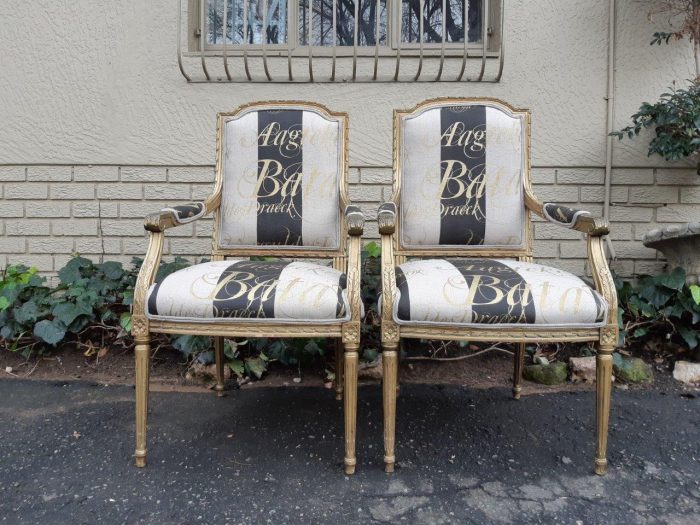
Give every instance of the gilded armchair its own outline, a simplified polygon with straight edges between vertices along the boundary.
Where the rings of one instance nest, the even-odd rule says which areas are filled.
[[[212,335],[216,362],[216,392],[224,395],[224,337],[309,337],[336,338],[336,348],[336,390],[338,397],[344,396],[345,432],[345,471],[353,474],[355,467],[355,430],[358,350],[360,335],[360,240],[364,225],[364,215],[347,201],[347,116],[331,112],[319,105],[301,102],[269,102],[243,106],[231,113],[218,114],[215,185],[212,193],[205,201],[167,208],[145,218],[145,229],[150,233],[150,243],[137,281],[133,310],[133,333],[136,344],[136,466],[145,467],[150,333]],[[154,283],[163,247],[164,231],[214,213],[211,261],[182,269]],[[330,266],[319,263],[319,258],[330,260]]]
[[[612,353],[617,341],[617,297],[603,249],[602,236],[608,233],[608,224],[586,212],[536,200],[530,184],[530,114],[494,99],[452,99],[429,100],[410,110],[394,112],[394,175],[392,200],[379,206],[378,226],[382,241],[382,322],[385,470],[392,473],[395,463],[395,427],[398,347],[401,338],[515,342],[513,397],[519,399],[526,343],[591,341],[597,345],[597,442],[594,472],[604,474],[607,465],[606,454],[611,388]],[[531,212],[551,223],[585,233],[588,245],[588,261],[595,288],[568,272],[533,263]]]

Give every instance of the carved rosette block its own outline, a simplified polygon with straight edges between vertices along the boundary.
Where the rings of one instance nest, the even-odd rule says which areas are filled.
[[[342,328],[342,341],[344,345],[352,345],[356,346],[359,345],[360,339],[360,321],[352,322],[345,323]]]

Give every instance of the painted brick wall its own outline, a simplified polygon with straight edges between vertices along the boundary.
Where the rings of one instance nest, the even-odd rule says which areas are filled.
[[[35,266],[46,273],[56,272],[74,252],[96,260],[118,260],[128,264],[134,256],[144,256],[147,242],[142,225],[144,215],[157,211],[165,205],[202,199],[210,193],[214,171],[212,166],[186,166],[30,165],[26,166],[0,166],[0,267],[19,263]],[[620,274],[627,275],[660,271],[665,264],[656,251],[645,248],[641,242],[642,235],[653,227],[696,220],[700,214],[700,178],[690,169],[616,168],[612,176],[611,236],[617,255],[613,266]],[[536,194],[542,201],[554,201],[602,214],[603,168],[533,168],[532,176]],[[537,220],[534,225],[535,253],[539,261],[582,275],[586,272],[586,246],[582,234]],[[366,237],[377,238],[376,205],[391,196],[391,168],[363,168],[350,170],[350,198],[364,210],[367,220]],[[211,220],[202,220],[167,231],[165,243],[166,258],[178,255],[191,258],[207,256],[210,250]]]

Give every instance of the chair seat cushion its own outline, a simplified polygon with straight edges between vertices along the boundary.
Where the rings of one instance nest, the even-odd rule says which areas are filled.
[[[172,273],[149,289],[146,316],[152,319],[201,322],[280,321],[284,322],[301,321],[320,323],[327,322],[337,322],[349,319],[350,310],[347,299],[345,274],[330,267],[312,263],[295,261],[254,261],[237,259],[198,264]]]
[[[554,268],[532,263],[497,259],[410,260],[396,268],[397,293],[394,302],[393,319],[399,324],[496,325],[532,325],[594,327],[603,324],[607,313],[607,304],[602,296],[573,274]]]

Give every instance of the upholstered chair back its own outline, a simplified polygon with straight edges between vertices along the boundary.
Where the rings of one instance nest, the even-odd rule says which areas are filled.
[[[400,182],[400,243],[403,248],[462,247],[520,248],[526,245],[524,193],[524,178],[527,167],[525,114],[510,111],[502,104],[486,101],[473,102],[437,101],[420,107],[415,111],[397,114],[399,137],[397,165]]]
[[[288,249],[338,250],[341,243],[340,195],[345,183],[345,116],[329,114],[316,107],[292,104],[286,105],[275,104],[266,107],[258,105],[240,110],[234,114],[220,116],[220,169],[223,180],[219,216],[218,245],[222,250],[247,247],[266,248],[277,251]]]

